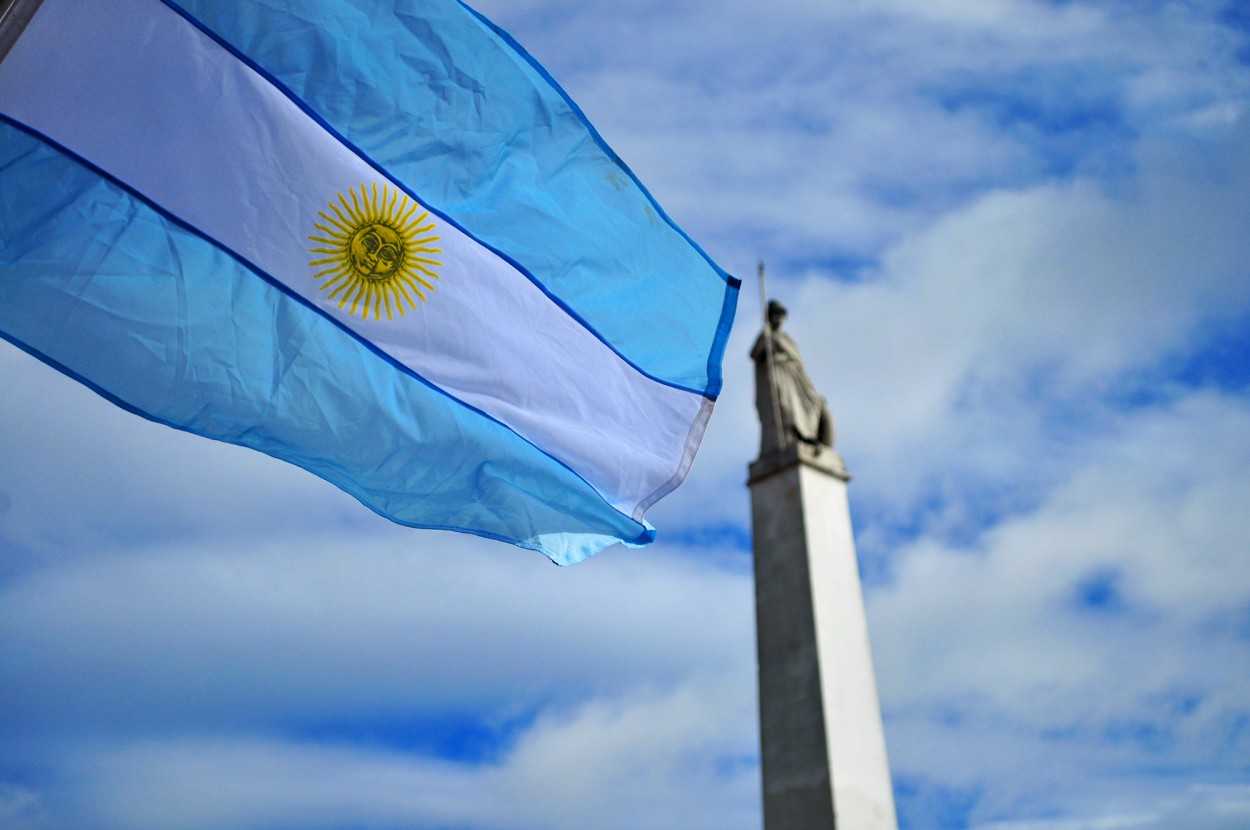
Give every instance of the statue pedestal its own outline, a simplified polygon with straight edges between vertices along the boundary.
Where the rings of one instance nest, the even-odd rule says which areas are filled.
[[[797,464],[801,464],[828,474],[845,482],[851,481],[851,475],[846,471],[842,456],[832,448],[797,442],[778,450],[773,450],[750,464],[749,471],[748,486],[753,488],[757,482]]]
[[[896,830],[897,823],[847,498],[848,474],[837,451],[796,443],[768,454],[750,466],[755,569],[764,830]]]

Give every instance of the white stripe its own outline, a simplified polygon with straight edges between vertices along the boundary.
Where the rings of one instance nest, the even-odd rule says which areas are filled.
[[[0,69],[0,111],[57,141],[259,267],[434,384],[506,424],[571,467],[626,513],[639,516],[656,492],[665,489],[701,438],[703,397],[654,382],[634,370],[505,261],[440,219],[437,227],[441,280],[418,308],[393,319],[365,320],[329,300],[312,276],[309,236],[329,202],[361,185],[388,182],[260,76],[157,0],[46,0]]]

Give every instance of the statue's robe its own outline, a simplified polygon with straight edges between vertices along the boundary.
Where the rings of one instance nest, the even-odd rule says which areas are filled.
[[[797,345],[788,335],[774,329],[771,333],[772,347],[771,379],[764,333],[760,334],[750,354],[755,363],[756,403],[761,423],[761,455],[798,441],[832,447],[834,438],[833,420],[825,400],[818,392],[804,369]],[[781,430],[777,428],[776,417],[780,414]]]

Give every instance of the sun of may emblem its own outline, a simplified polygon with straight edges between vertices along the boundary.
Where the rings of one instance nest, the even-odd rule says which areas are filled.
[[[332,214],[317,212],[324,222],[313,226],[324,235],[308,237],[319,246],[310,248],[311,253],[325,255],[310,262],[310,266],[319,269],[313,276],[324,280],[320,290],[329,291],[328,300],[337,299],[340,310],[350,304],[349,313],[379,319],[384,311],[389,320],[396,309],[403,316],[406,304],[415,311],[417,297],[423,302],[440,276],[433,270],[443,264],[429,256],[443,251],[431,245],[441,238],[430,233],[437,225],[418,203],[388,184],[378,188],[376,181],[370,190],[364,185],[349,191],[349,198],[339,193],[337,203],[331,201],[328,206]]]

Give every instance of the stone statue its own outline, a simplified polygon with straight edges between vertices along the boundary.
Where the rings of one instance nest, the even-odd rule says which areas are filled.
[[[761,458],[798,442],[810,445],[819,452],[823,447],[832,447],[834,440],[834,422],[824,398],[820,396],[804,369],[797,345],[780,327],[788,313],[782,303],[772,300],[767,305],[768,328],[762,332],[751,351],[751,357],[755,363],[757,409],[761,424]]]

